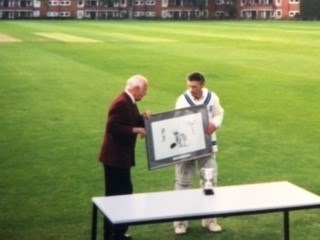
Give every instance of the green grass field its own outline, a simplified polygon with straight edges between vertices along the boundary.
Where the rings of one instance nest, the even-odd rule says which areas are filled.
[[[176,98],[185,90],[185,75],[192,71],[202,71],[206,76],[207,86],[218,94],[225,111],[224,123],[218,133],[219,145],[219,184],[223,186],[239,184],[287,180],[320,195],[319,159],[320,125],[319,99],[320,95],[320,22],[252,21],[159,22],[154,21],[0,21],[0,180],[0,240],[88,239],[90,234],[91,212],[91,197],[103,195],[103,173],[97,157],[104,127],[108,102],[123,89],[125,80],[136,72],[147,76],[150,82],[148,94],[139,105],[141,111],[148,109],[156,113],[173,109]],[[134,238],[140,240],[161,239],[197,240],[202,239],[229,240],[269,240],[282,239],[282,213],[224,218],[219,220],[225,232],[214,235],[201,228],[199,220],[191,221],[188,234],[178,237],[173,235],[172,223],[132,226],[129,231]],[[136,147],[137,165],[132,171],[135,192],[145,192],[169,190],[173,189],[174,166],[149,171],[147,167],[145,141],[139,140]],[[320,225],[320,210],[304,210],[291,213],[291,238],[295,240],[318,240]],[[194,188],[199,184],[197,177],[194,182]]]

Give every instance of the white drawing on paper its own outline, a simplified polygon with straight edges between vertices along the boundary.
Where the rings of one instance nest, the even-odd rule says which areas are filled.
[[[187,136],[183,133],[177,132],[179,131],[174,131],[173,133],[175,137],[175,142],[170,145],[171,149],[177,147],[183,147],[187,146],[186,139],[187,141]]]
[[[151,123],[152,133],[153,131],[153,137],[155,160],[159,160],[188,153],[205,149],[205,138],[203,128],[202,113],[195,113],[170,119],[158,121]]]
[[[160,141],[165,142],[166,141],[166,137],[165,128],[162,128],[161,130],[161,134],[162,140]]]

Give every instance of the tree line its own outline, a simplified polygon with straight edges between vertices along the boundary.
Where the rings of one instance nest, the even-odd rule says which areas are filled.
[[[300,0],[300,12],[302,19],[307,20],[320,20],[320,0]]]

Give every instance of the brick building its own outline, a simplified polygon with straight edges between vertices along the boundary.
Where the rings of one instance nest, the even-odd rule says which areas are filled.
[[[300,14],[300,0],[0,0],[0,19],[25,19],[48,18],[96,19],[138,18],[149,19],[184,19],[188,20],[195,19],[222,19],[226,18],[249,19],[287,19],[294,18]]]

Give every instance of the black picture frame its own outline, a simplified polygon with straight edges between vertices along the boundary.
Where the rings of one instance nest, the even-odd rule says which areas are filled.
[[[191,160],[210,155],[212,154],[212,147],[211,136],[206,133],[206,131],[208,124],[208,114],[206,105],[198,105],[190,107],[154,114],[149,119],[145,118],[146,138],[146,142],[148,165],[149,170],[151,170]]]

